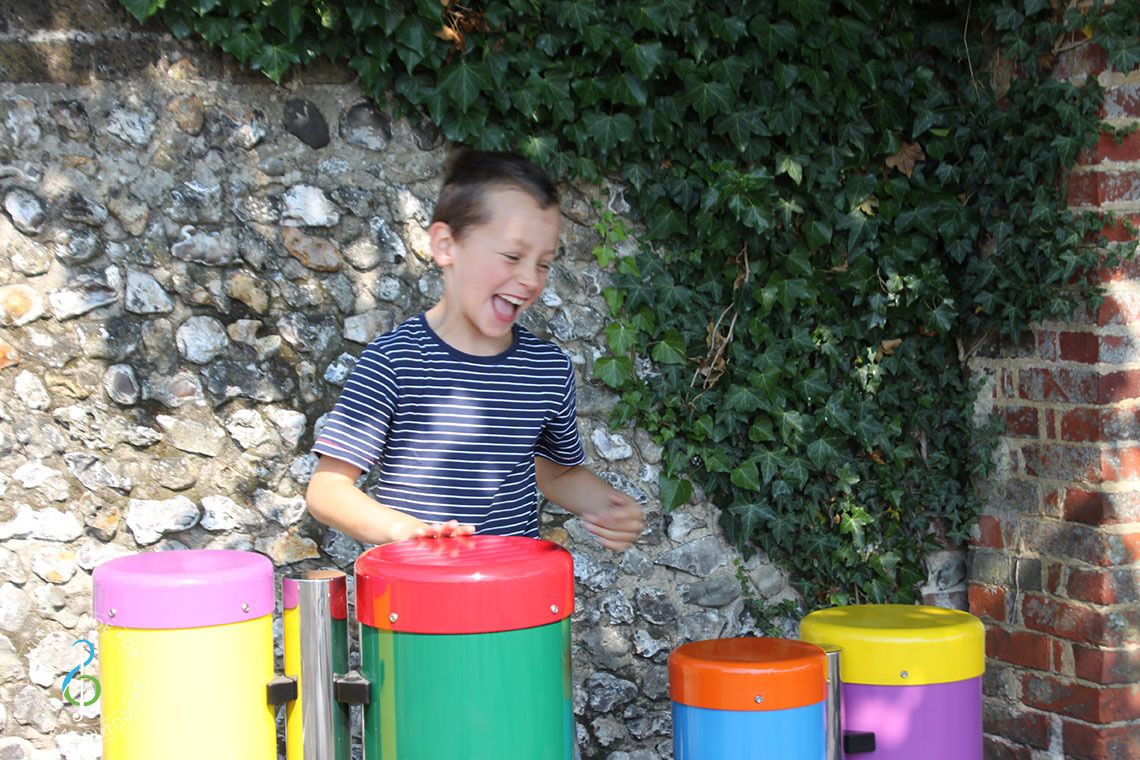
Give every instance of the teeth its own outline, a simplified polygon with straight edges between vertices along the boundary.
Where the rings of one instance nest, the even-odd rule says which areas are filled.
[[[523,300],[509,295],[499,294],[499,297],[516,307],[522,305]]]

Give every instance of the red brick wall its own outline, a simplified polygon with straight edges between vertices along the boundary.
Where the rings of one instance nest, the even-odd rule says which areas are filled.
[[[1140,757],[1140,260],[1101,274],[1109,296],[1098,309],[1088,308],[1074,323],[1037,325],[1030,339],[976,365],[993,379],[994,408],[1007,422],[1000,473],[987,484],[989,504],[972,541],[969,604],[987,625],[987,673],[985,681],[986,758],[1026,759],[1056,757],[1114,760]],[[1071,206],[1109,210],[1140,224],[1140,132],[1118,143],[1106,134],[1073,174],[1069,184]],[[1103,119],[1112,125],[1140,124],[1140,70],[1126,74],[1108,70],[1103,52],[1090,45],[1070,53],[1059,68],[1063,77],[1097,76],[1107,93]],[[1117,241],[1137,238],[1119,224],[1108,232]]]

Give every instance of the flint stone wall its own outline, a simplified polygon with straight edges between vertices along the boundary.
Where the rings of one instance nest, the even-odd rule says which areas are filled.
[[[0,417],[0,758],[84,760],[100,757],[98,703],[84,711],[60,700],[63,676],[81,660],[71,642],[96,633],[90,610],[92,569],[107,559],[135,552],[187,548],[227,548],[264,552],[283,574],[335,566],[349,572],[361,545],[311,520],[302,497],[315,462],[307,449],[365,342],[437,300],[442,282],[430,259],[425,232],[448,148],[437,134],[369,106],[347,72],[318,65],[277,87],[151,25],[141,29],[111,0],[0,5]],[[754,633],[737,578],[739,558],[720,538],[714,507],[702,501],[664,516],[655,490],[661,451],[641,429],[608,430],[606,420],[614,399],[590,372],[604,345],[606,276],[591,257],[599,208],[627,209],[617,188],[564,188],[562,250],[546,291],[522,322],[570,353],[578,370],[579,424],[591,468],[645,505],[648,526],[638,546],[619,556],[601,549],[577,520],[553,505],[543,505],[542,533],[574,553],[577,587],[573,648],[577,732],[584,757],[632,760],[672,756],[665,658],[683,641]],[[964,567],[958,553],[936,556],[927,601],[961,604]],[[776,600],[793,594],[784,575],[758,557],[742,566],[756,595]]]

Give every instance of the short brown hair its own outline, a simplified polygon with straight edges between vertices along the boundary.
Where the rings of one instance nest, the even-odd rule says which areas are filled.
[[[442,188],[435,209],[432,222],[442,222],[448,224],[454,237],[460,238],[466,228],[484,223],[488,215],[483,200],[488,191],[496,189],[516,189],[526,193],[543,209],[558,203],[557,189],[550,177],[540,168],[525,157],[512,152],[482,151],[463,149],[449,159]]]

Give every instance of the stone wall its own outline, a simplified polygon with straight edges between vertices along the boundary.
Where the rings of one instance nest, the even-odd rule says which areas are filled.
[[[177,43],[154,25],[141,28],[112,0],[0,2],[0,425],[0,757],[79,760],[99,757],[98,703],[84,711],[61,700],[62,677],[83,659],[73,641],[92,637],[91,572],[100,562],[131,552],[204,547],[255,550],[271,556],[281,574],[332,566],[348,570],[362,547],[309,519],[302,495],[315,461],[306,450],[365,341],[437,299],[441,281],[428,256],[425,232],[447,148],[437,135],[367,106],[345,70],[315,66],[278,87],[190,44]],[[645,503],[649,526],[636,548],[617,556],[599,548],[577,521],[555,507],[544,509],[543,532],[575,555],[578,599],[574,622],[575,713],[583,756],[621,760],[672,756],[665,657],[684,640],[750,633],[735,562],[706,503],[662,515],[655,488],[660,453],[643,431],[606,429],[612,397],[590,377],[605,320],[602,273],[591,258],[599,203],[623,209],[620,194],[606,188],[566,188],[563,247],[546,293],[524,320],[535,333],[558,341],[578,366],[580,426],[592,468]],[[755,558],[745,568],[757,595],[771,599],[791,594],[782,574]],[[962,581],[952,556],[936,597]]]
[[[969,607],[987,622],[986,728],[987,757],[1032,760],[1063,757],[1108,760],[1140,756],[1140,268],[1134,260],[1120,269],[1101,273],[1108,295],[1103,305],[1083,308],[1071,323],[1039,324],[1022,344],[975,362],[975,368],[990,376],[994,405],[1007,424],[1001,471],[987,484],[990,504],[976,531],[970,572]],[[1106,134],[1070,179],[1070,201],[1076,206],[1109,210],[1140,224],[1140,133],[1118,143]],[[1140,125],[1140,70],[1126,74],[1107,69],[1103,50],[1085,44],[1060,60],[1059,75],[1074,80],[1096,75],[1106,91],[1105,121],[1115,126]],[[1136,234],[1120,224],[1106,231],[1115,240],[1136,241]]]

